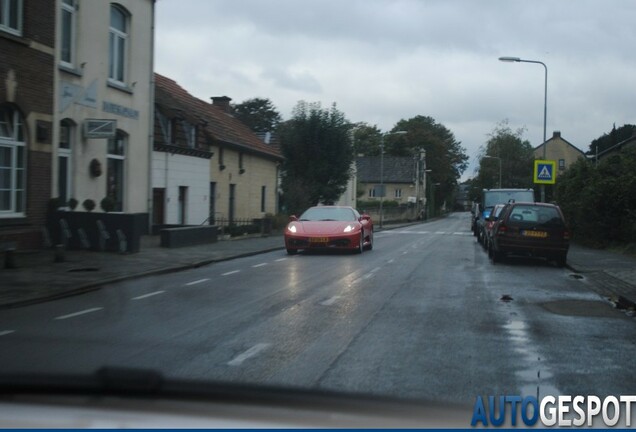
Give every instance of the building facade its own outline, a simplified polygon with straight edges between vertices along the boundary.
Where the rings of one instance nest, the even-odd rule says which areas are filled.
[[[41,229],[45,222],[47,206],[51,197],[50,181],[52,155],[54,151],[54,98],[55,28],[55,3],[47,0],[5,0],[0,3],[2,10],[0,14],[0,243],[13,243],[21,250],[41,247]]]
[[[269,144],[258,138],[248,127],[232,116],[228,97],[215,97],[210,104],[191,95],[174,81],[156,73],[155,100],[155,127],[152,177],[153,191],[153,221],[154,225],[177,224],[195,225],[208,224],[229,224],[263,217],[277,212],[278,167],[282,158],[277,147]]]
[[[543,159],[544,145],[546,150],[545,160],[556,160],[557,174],[563,172],[578,159],[585,158],[585,153],[563,138],[560,131],[554,131],[552,137],[534,149],[533,152],[535,159]]]
[[[51,195],[59,198],[62,207],[69,207],[69,201],[78,201],[77,211],[84,211],[83,202],[91,199],[96,205],[95,211],[101,211],[102,200],[110,201],[110,211],[122,213],[150,213],[150,172],[153,100],[152,85],[153,74],[154,0],[120,0],[116,2],[97,0],[56,0],[57,38],[55,77],[55,99],[54,150]]]

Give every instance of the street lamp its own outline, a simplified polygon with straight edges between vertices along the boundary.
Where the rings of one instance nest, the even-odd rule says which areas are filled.
[[[544,100],[543,143],[543,159],[546,160],[546,137],[547,115],[547,88],[548,70],[546,64],[540,61],[522,59],[518,57],[499,57],[499,60],[505,62],[520,62],[540,64],[544,67],[545,72],[544,89]],[[540,187],[541,193],[541,202],[545,202],[545,185],[541,183]]]
[[[491,159],[498,159],[499,163],[499,187],[501,190],[502,186],[502,159],[499,157],[485,155],[481,158],[484,159],[484,158]]]
[[[432,201],[431,196],[427,197],[426,208],[426,219],[428,220],[429,216],[432,214],[431,205]],[[424,185],[428,188],[429,192],[427,195],[430,195],[431,186],[428,184],[430,184],[427,177],[426,181],[426,185]],[[432,172],[434,170],[430,169],[424,169],[425,175]]]
[[[398,131],[394,132],[388,132],[381,135],[381,141],[380,148],[381,152],[380,159],[380,207],[379,215],[380,219],[380,228],[384,227],[383,226],[383,199],[385,194],[384,187],[384,180],[383,176],[384,164],[384,142],[385,136],[392,135],[403,135],[407,133],[406,131]]]

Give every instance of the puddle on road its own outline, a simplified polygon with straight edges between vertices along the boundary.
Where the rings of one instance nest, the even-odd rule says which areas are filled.
[[[514,351],[522,356],[524,361],[520,363],[528,366],[524,369],[516,371],[516,375],[521,383],[521,395],[526,396],[535,396],[539,398],[546,395],[556,395],[560,393],[555,386],[542,382],[542,380],[552,378],[553,374],[549,369],[543,366],[544,360],[534,348],[530,337],[528,333],[529,329],[527,323],[521,320],[512,320],[502,326],[508,333],[511,344]]]
[[[552,313],[567,316],[591,317],[614,318],[619,318],[623,316],[621,314],[617,314],[615,309],[611,308],[607,303],[601,301],[591,300],[559,300],[555,301],[540,303],[540,306]]]

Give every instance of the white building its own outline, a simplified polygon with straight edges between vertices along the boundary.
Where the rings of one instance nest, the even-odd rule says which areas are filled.
[[[66,201],[73,198],[80,203],[77,209],[81,211],[84,200],[91,199],[96,203],[96,211],[100,211],[100,202],[106,197],[112,198],[115,212],[132,213],[150,213],[150,163],[152,132],[153,27],[155,4],[154,0],[120,0],[116,3],[102,0],[57,0],[57,44],[55,77],[54,144],[52,195]]]

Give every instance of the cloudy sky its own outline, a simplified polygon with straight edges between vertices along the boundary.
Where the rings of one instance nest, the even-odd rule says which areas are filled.
[[[286,119],[298,100],[319,101],[326,107],[335,102],[351,122],[363,121],[388,131],[397,121],[419,115],[430,116],[450,129],[466,150],[471,160],[463,179],[473,176],[480,148],[497,123],[507,118],[512,129],[526,127],[524,135],[535,147],[543,141],[544,69],[540,64],[499,62],[499,56],[513,56],[544,62],[548,68],[547,136],[560,129],[564,138],[586,152],[591,141],[611,129],[613,125],[636,124],[636,0],[210,0],[158,0],[157,5],[155,71],[174,79],[196,97],[207,100],[212,96],[228,95],[236,104],[252,97],[270,98]]]

